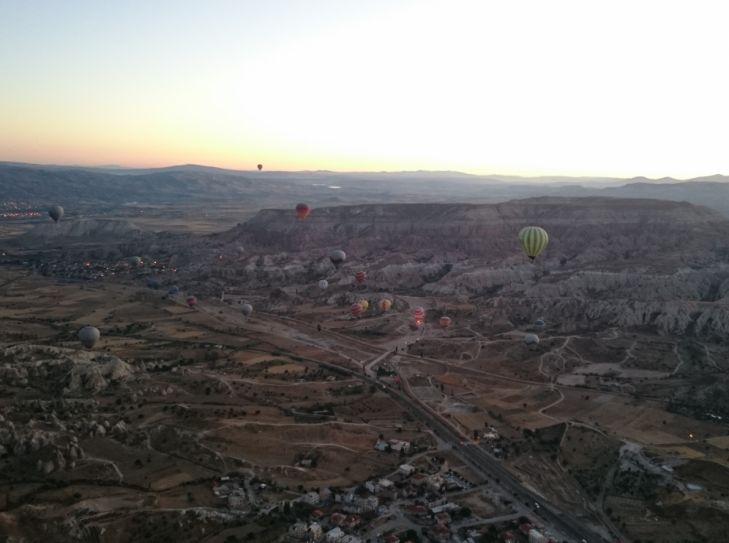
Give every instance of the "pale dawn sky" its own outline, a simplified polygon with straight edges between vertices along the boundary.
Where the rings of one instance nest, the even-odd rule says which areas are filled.
[[[650,176],[690,177],[729,172],[726,132],[729,126],[729,47],[726,35],[729,6],[724,1],[400,0],[121,1],[117,2],[0,0],[0,160],[69,164],[149,166],[194,163],[251,170],[260,161],[270,170],[455,170],[480,174]]]

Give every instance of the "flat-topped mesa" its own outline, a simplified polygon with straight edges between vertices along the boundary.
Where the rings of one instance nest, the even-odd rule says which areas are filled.
[[[527,225],[540,225],[550,233],[550,243],[541,260],[576,259],[581,264],[637,257],[660,263],[666,259],[687,265],[697,265],[715,260],[729,249],[729,221],[715,211],[686,203],[644,199],[580,198],[545,197],[514,201],[498,204],[385,204],[314,208],[306,221],[298,221],[291,210],[264,209],[247,222],[217,237],[223,243],[241,243],[254,250],[297,252],[317,250],[338,245],[353,256],[369,254],[412,254],[424,251],[464,258],[475,258],[489,264],[522,257],[516,238],[519,229]]]

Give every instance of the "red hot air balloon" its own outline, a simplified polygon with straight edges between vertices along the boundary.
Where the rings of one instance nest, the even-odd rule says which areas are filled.
[[[296,210],[296,214],[298,219],[302,220],[307,218],[310,212],[310,209],[308,205],[304,203],[299,203],[298,205],[297,203],[295,210]]]
[[[450,317],[446,316],[441,316],[439,320],[439,323],[442,328],[447,328],[451,325],[452,321]]]
[[[198,303],[198,301],[196,297],[194,296],[191,296],[187,297],[186,301],[189,307],[193,307],[197,305]]]
[[[362,313],[363,309],[360,303],[353,303],[351,307],[351,313],[355,318],[360,316]]]
[[[258,170],[261,171],[263,167],[263,165],[262,164],[258,164],[257,167]]]
[[[362,284],[367,278],[367,273],[364,271],[359,271],[355,273],[355,279],[358,284]]]
[[[425,314],[425,310],[421,307],[417,307],[412,311],[412,315],[416,325],[421,326],[424,322]]]

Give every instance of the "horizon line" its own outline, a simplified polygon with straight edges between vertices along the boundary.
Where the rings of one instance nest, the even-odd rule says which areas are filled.
[[[554,178],[608,180],[624,180],[645,179],[651,181],[673,180],[681,182],[714,177],[729,177],[725,174],[716,173],[687,178],[681,178],[669,176],[653,177],[642,175],[635,175],[631,177],[600,175],[539,174],[535,175],[501,174],[496,173],[480,174],[465,172],[457,170],[429,170],[425,169],[407,170],[334,170],[322,169],[312,170],[308,169],[296,170],[273,170],[241,169],[193,163],[172,164],[164,166],[135,166],[112,164],[91,165],[73,164],[42,163],[7,160],[0,160],[0,165],[8,165],[53,168],[120,170],[161,170],[179,168],[202,168],[244,173],[248,173],[265,175],[264,172],[281,174],[292,173],[368,174],[447,174],[478,178],[487,178],[492,177],[529,179]]]

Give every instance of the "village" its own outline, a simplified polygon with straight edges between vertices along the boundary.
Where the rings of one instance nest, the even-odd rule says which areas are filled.
[[[270,488],[271,484],[259,480],[251,481],[236,475],[222,477],[213,484],[213,492],[218,501],[217,507],[242,512],[257,512],[258,517],[276,518],[276,524],[285,523],[285,540],[290,542],[361,543],[399,543],[429,541],[436,543],[466,543],[489,542],[512,543],[541,543],[556,542],[517,505],[502,496],[487,483],[480,483],[469,480],[472,476],[464,465],[454,465],[448,454],[420,453],[409,458],[411,444],[406,441],[381,437],[374,444],[374,449],[384,454],[397,454],[409,460],[387,476],[374,478],[355,486],[343,488],[322,487],[308,490],[297,498],[281,500],[279,493]],[[301,467],[311,467],[312,459],[303,459],[298,462]]]

